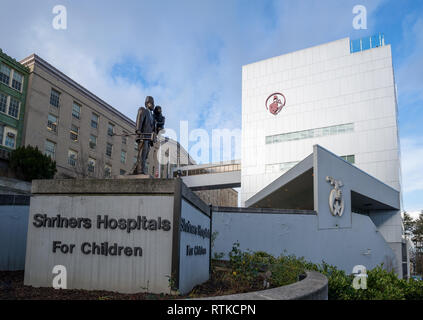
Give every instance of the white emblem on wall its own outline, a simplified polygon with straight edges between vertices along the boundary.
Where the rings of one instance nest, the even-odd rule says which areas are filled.
[[[341,180],[335,180],[334,178],[327,176],[326,179],[334,188],[330,191],[329,198],[329,207],[331,212],[333,216],[337,216],[341,217],[344,211],[344,201],[342,192],[341,188],[343,184]]]

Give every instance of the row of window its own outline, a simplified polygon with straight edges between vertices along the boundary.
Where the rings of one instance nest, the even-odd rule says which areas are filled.
[[[4,113],[17,119],[18,119],[19,115],[20,105],[20,101],[14,98],[15,97],[8,96],[0,92],[0,112]]]
[[[341,134],[354,131],[354,123],[349,123],[347,124],[338,125],[332,126],[312,129],[294,132],[275,135],[269,136],[266,137],[266,144],[270,144],[283,142],[313,138],[321,137],[325,136]]]
[[[113,147],[112,143],[107,143],[106,145],[106,149],[105,153],[108,157],[112,157]],[[96,140],[97,138],[95,136],[91,135],[89,145],[91,149],[94,149],[96,145]],[[121,163],[125,164],[127,159],[127,153],[125,150],[121,150],[121,155],[120,159]],[[54,160],[54,152],[50,151],[53,150],[53,146],[51,145],[51,141],[48,147],[50,147],[46,149],[46,153],[52,157]],[[71,135],[75,135],[75,130],[74,132],[71,128]],[[134,156],[134,161],[136,161],[136,156]]]
[[[54,160],[56,153],[56,143],[46,139],[45,146],[45,154],[49,156]],[[78,156],[78,152],[69,148],[68,153],[68,164],[73,167],[77,166]],[[87,165],[87,169],[89,173],[94,173],[96,166],[96,159],[89,157]],[[112,169],[111,165],[106,164],[104,168],[104,175],[107,179],[107,177],[111,177]],[[126,161],[126,153],[124,153],[121,158],[121,162]],[[120,174],[124,174],[127,172],[121,168]]]
[[[348,155],[344,156],[341,156],[341,158],[352,164],[355,164],[355,155]]]
[[[273,164],[267,164],[265,168],[266,172],[266,173],[281,172],[287,171],[300,162],[298,161],[294,161],[292,162],[288,162]],[[355,155],[344,155],[346,156],[341,156],[341,158],[352,164],[355,164]]]
[[[266,172],[266,173],[270,173],[277,172],[286,171],[290,169],[300,162],[296,161],[293,161],[295,162],[287,162],[275,164],[267,164],[265,168]]]
[[[51,90],[50,103],[53,107],[59,108],[60,104],[60,92],[52,88]],[[81,105],[78,103],[74,101],[72,107],[72,117],[79,120],[81,117]],[[99,115],[95,113],[92,113],[91,118],[91,127],[95,129],[98,129],[99,123]],[[114,134],[115,130],[115,126],[114,124],[109,122],[108,125],[107,131],[107,135],[112,137]],[[126,145],[127,139],[123,135],[122,139],[122,143]]]
[[[20,92],[22,92],[23,84],[23,75],[3,63],[0,63],[0,82]]]
[[[47,129],[53,132],[57,133],[58,121],[57,117],[49,113],[47,121]],[[79,138],[79,129],[76,125],[72,124],[70,130],[70,140],[77,142]],[[89,146],[91,149],[95,149],[97,145],[97,136],[91,134],[89,140]],[[107,141],[106,148],[106,155],[110,157],[112,156],[113,145]],[[126,151],[122,150],[121,153],[121,162],[124,163],[126,162]],[[122,137],[122,143],[125,144],[127,143],[126,137]],[[135,141],[135,150],[137,150],[137,144]]]

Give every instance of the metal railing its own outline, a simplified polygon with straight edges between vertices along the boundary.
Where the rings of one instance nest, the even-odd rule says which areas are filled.
[[[352,53],[359,52],[374,48],[380,47],[385,45],[385,43],[384,34],[380,33],[378,33],[378,34],[353,40],[350,40],[350,52]]]

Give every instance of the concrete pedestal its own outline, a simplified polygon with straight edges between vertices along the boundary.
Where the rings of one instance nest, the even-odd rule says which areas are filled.
[[[210,208],[185,186],[180,179],[118,179],[33,180],[28,229],[28,238],[26,251],[25,284],[37,287],[51,287],[55,276],[53,269],[57,266],[64,266],[66,269],[67,289],[105,290],[126,293],[144,292],[161,293],[169,293],[173,290],[177,290],[181,293],[189,292],[194,286],[208,280],[210,268]],[[203,248],[191,254],[190,248]]]

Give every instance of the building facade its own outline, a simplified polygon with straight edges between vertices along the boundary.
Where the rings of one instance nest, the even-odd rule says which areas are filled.
[[[15,60],[6,54],[0,48],[0,159],[6,160],[10,152],[18,147],[22,145],[23,135],[24,119],[29,69],[25,67]]]
[[[122,135],[135,133],[135,123],[130,119],[38,56],[34,54],[21,61],[21,68],[27,69],[28,87],[27,106],[25,110],[23,130],[23,144],[35,146],[55,160],[58,171],[56,178],[104,178],[127,174],[133,171],[137,156],[137,145],[133,135],[125,136]],[[150,175],[156,178],[173,178],[173,169],[183,164],[194,164],[195,162],[178,142],[168,138],[159,136],[157,143],[151,148],[147,162],[148,171]],[[215,204],[224,203],[229,204],[228,199],[233,199],[234,190],[230,189],[226,191],[207,190],[202,192],[202,196],[210,200]]]
[[[35,146],[54,159],[58,168],[57,177],[95,177],[99,178],[116,176],[128,173],[133,169],[137,154],[137,145],[133,136],[121,136],[125,134],[131,134],[135,132],[135,123],[127,117],[38,56],[34,54],[20,61],[30,69],[28,87],[27,106],[25,114],[24,139],[24,144]],[[153,162],[153,151],[150,155],[149,163]],[[153,165],[149,173],[154,175]]]
[[[242,206],[247,200],[311,153],[313,145],[318,144],[324,147],[397,190],[401,191],[400,159],[396,91],[390,45],[385,45],[382,35],[360,40],[358,49],[355,42],[347,38],[246,65],[242,69],[242,141],[241,198]],[[272,106],[272,102],[278,102]]]

